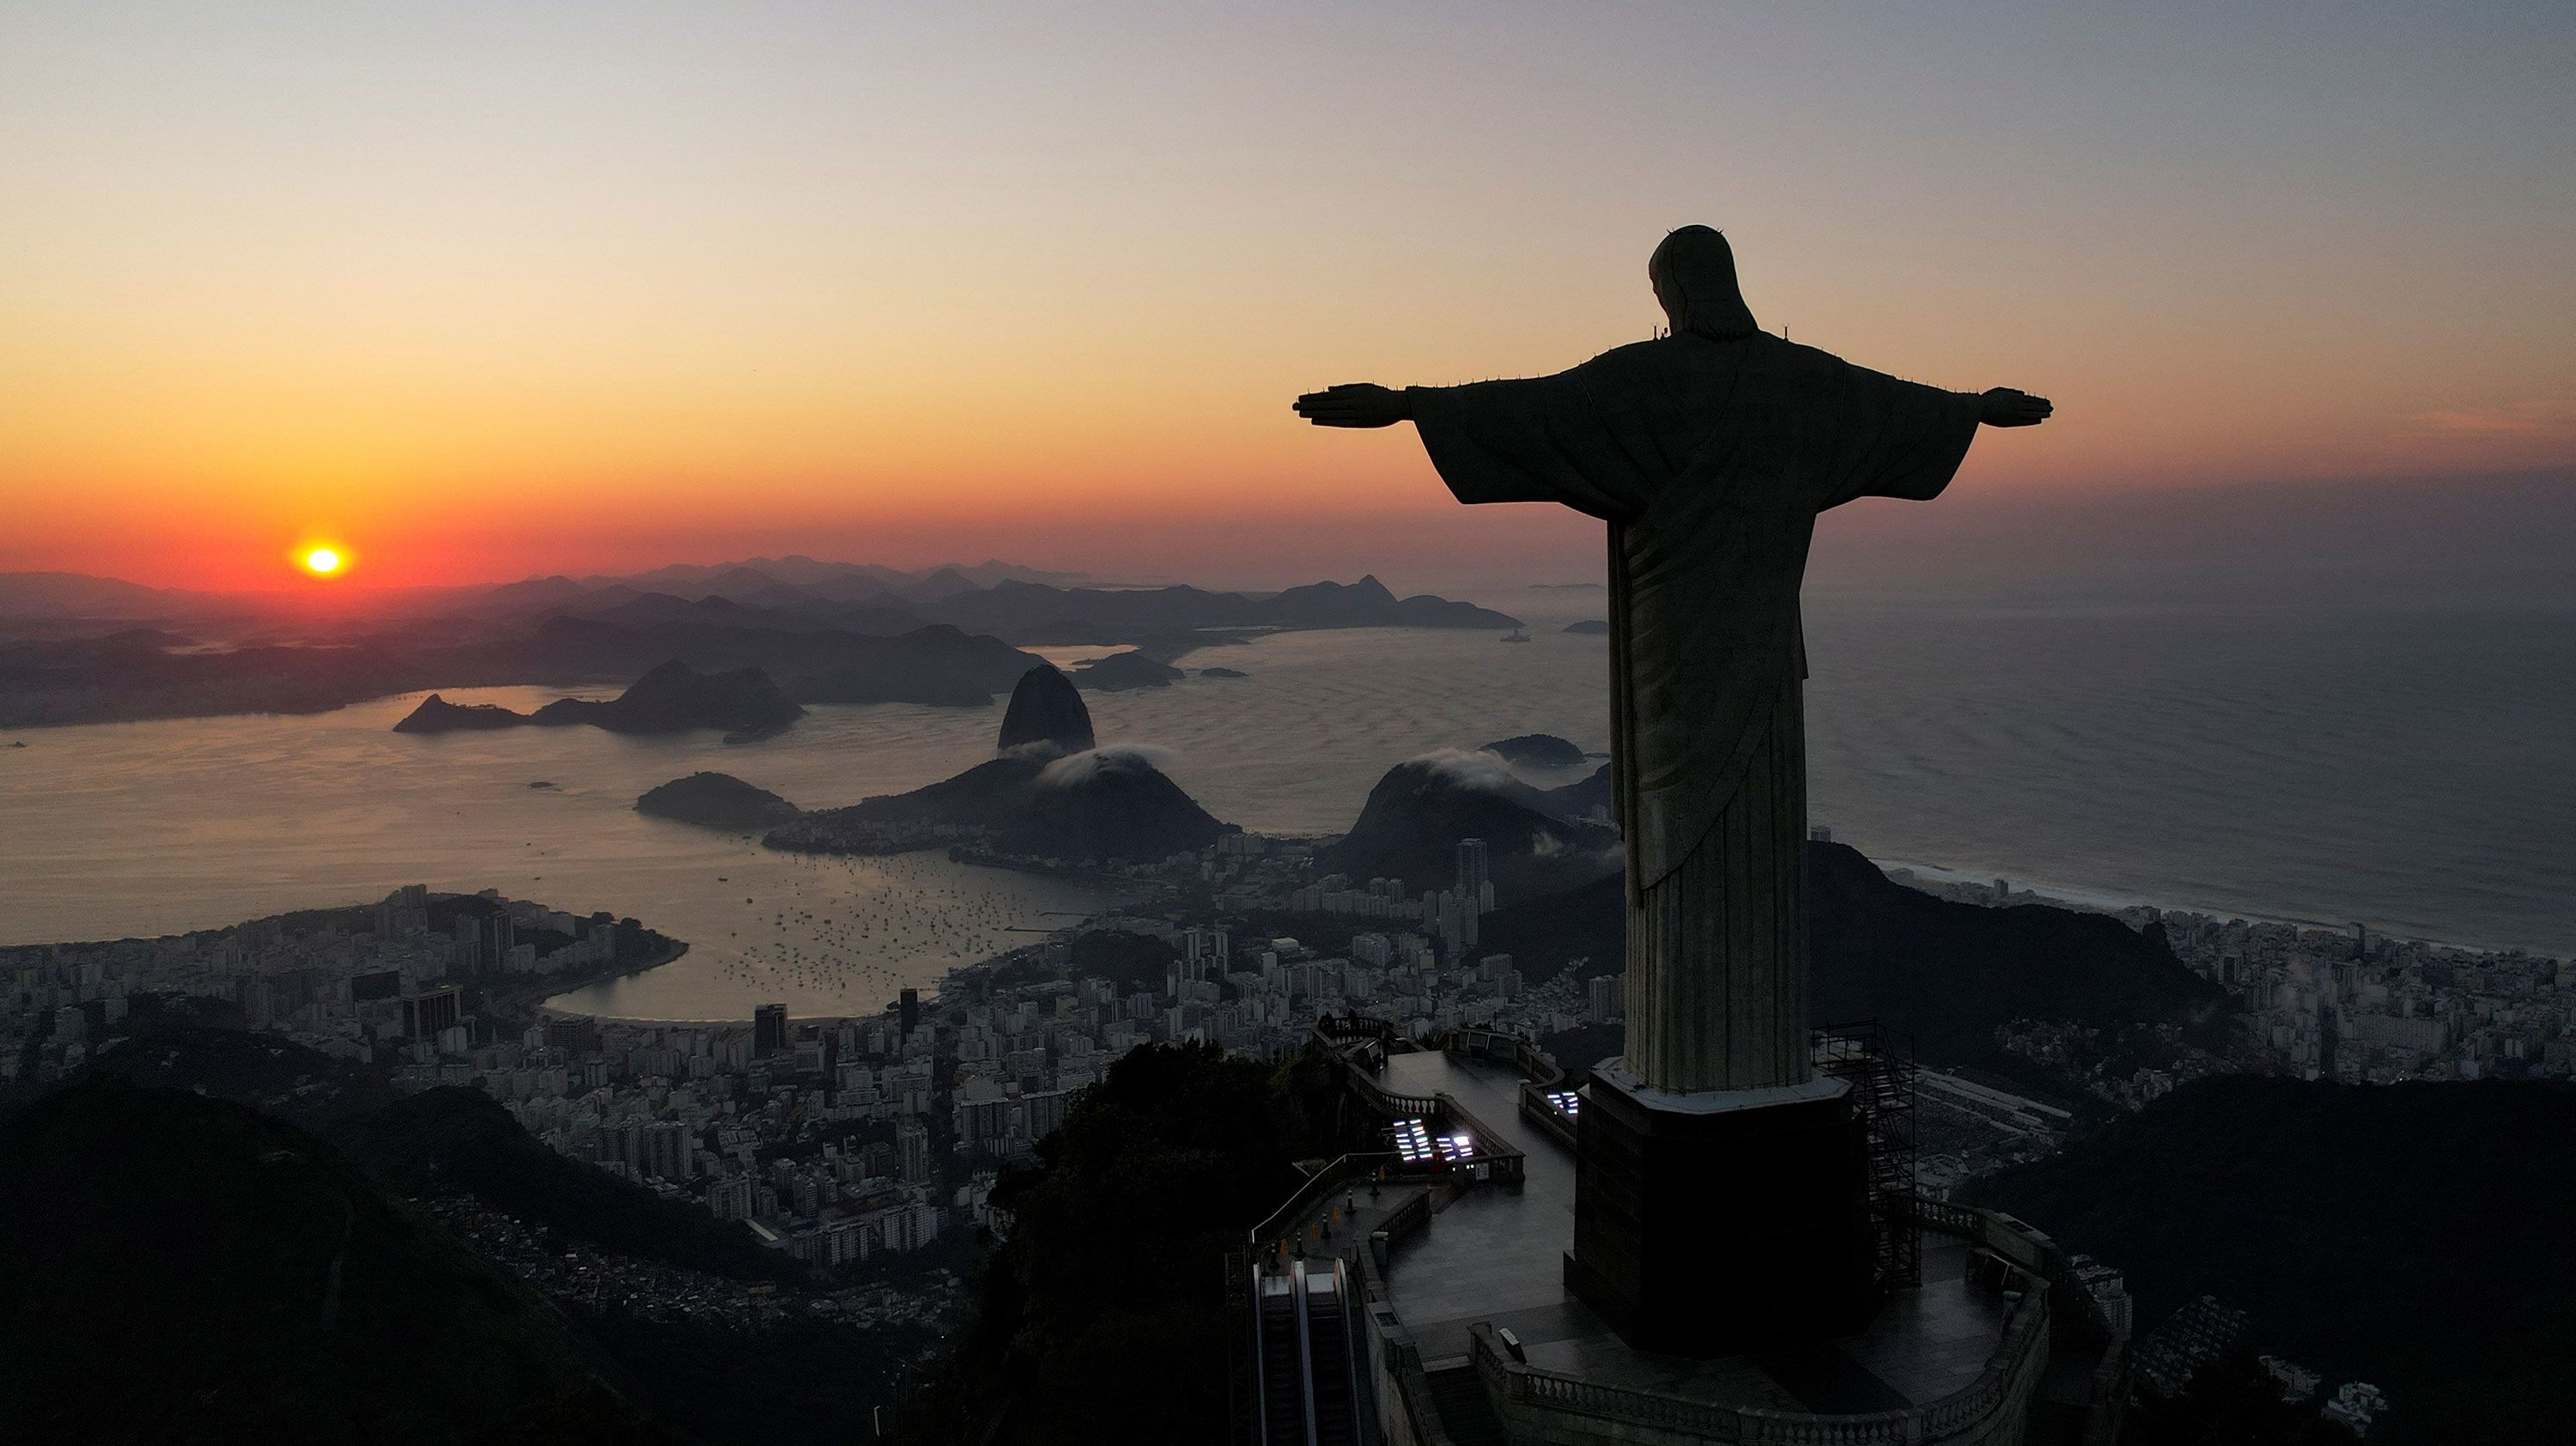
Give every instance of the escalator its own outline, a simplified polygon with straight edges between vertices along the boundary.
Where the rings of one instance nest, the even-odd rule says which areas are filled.
[[[1312,1410],[1310,1421],[1312,1446],[1361,1446],[1350,1306],[1347,1274],[1337,1260],[1329,1276],[1318,1270],[1307,1274],[1306,1307],[1307,1381]]]
[[[1285,1275],[1260,1276],[1255,1304],[1256,1354],[1260,1375],[1259,1401],[1261,1446],[1293,1446],[1306,1440],[1302,1358],[1295,1280]]]
[[[1255,1352],[1260,1374],[1259,1417],[1261,1446],[1366,1446],[1377,1437],[1365,1417],[1369,1399],[1362,1391],[1357,1321],[1349,1274],[1340,1261],[1298,1261],[1286,1271],[1258,1276],[1255,1310]]]

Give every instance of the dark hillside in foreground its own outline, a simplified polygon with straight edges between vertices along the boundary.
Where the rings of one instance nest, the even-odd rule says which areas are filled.
[[[2142,1335],[2183,1302],[2208,1293],[2251,1314],[2250,1343],[2341,1379],[2369,1379],[2389,1394],[2393,1412],[2369,1439],[2461,1443],[2567,1440],[2566,1405],[2576,1381],[2576,1151],[2576,1086],[2538,1082],[2420,1083],[2366,1088],[2235,1075],[2198,1081],[2086,1138],[2057,1157],[2000,1173],[1973,1186],[1975,1202],[2007,1210],[2126,1271]]]
[[[1149,1045],[1127,1055],[1075,1103],[1062,1129],[1039,1145],[1039,1167],[1006,1177],[993,1202],[1013,1212],[1015,1224],[980,1285],[978,1317],[958,1339],[929,1389],[907,1410],[903,1440],[993,1446],[1046,1443],[1200,1443],[1227,1439],[1229,1333],[1221,1262],[1243,1235],[1291,1194],[1302,1178],[1289,1161],[1310,1153],[1335,1153],[1332,1142],[1310,1135],[1297,1103],[1300,1072],[1222,1056],[1214,1047]]]
[[[334,1058],[273,1033],[180,1024],[137,1037],[101,1055],[85,1072],[91,1080],[118,1080],[140,1088],[181,1090],[237,1103],[318,1133],[332,1121],[392,1104],[399,1095],[383,1072],[347,1060]]]
[[[529,1134],[503,1106],[479,1090],[450,1086],[403,1097],[380,1073],[324,1055],[273,1034],[211,1028],[179,1028],[129,1043],[101,1057],[88,1077],[151,1089],[177,1090],[247,1106],[314,1132],[378,1182],[408,1197],[469,1193],[491,1208],[610,1252],[746,1280],[785,1279],[797,1273],[791,1260],[760,1247],[741,1225],[717,1221],[703,1209],[662,1199],[651,1190],[554,1151]]]
[[[1996,1027],[2018,1017],[2113,1026],[2186,1019],[2219,1001],[2218,991],[2181,964],[2161,941],[2131,930],[2113,918],[2042,905],[1989,908],[1947,901],[1892,882],[1856,850],[1837,844],[1809,843],[1809,901],[1816,1021],[1873,1019],[1913,1035],[1919,1059],[1940,1066],[2005,1064],[1992,1035]],[[1623,878],[1614,875],[1558,898],[1498,910],[1484,922],[1482,948],[1511,953],[1525,976],[1539,981],[1580,957],[1584,976],[1617,972],[1624,966]]]
[[[545,1226],[613,1253],[749,1280],[795,1278],[800,1268],[787,1256],[761,1248],[742,1225],[718,1221],[704,1209],[660,1198],[651,1190],[555,1152],[530,1135],[499,1103],[477,1089],[452,1087],[433,1089],[337,1122],[327,1137],[378,1180],[410,1196],[461,1191],[524,1222]]]
[[[468,1253],[442,1226],[384,1189],[312,1137],[230,1102],[109,1082],[67,1088],[0,1124],[0,1361],[0,1417],[13,1441],[473,1442],[478,1441],[673,1441],[627,1399],[624,1373],[539,1296]]]

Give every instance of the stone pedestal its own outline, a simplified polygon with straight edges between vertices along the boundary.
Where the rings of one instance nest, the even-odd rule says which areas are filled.
[[[1566,1285],[1636,1349],[1706,1358],[1846,1335],[1865,1326],[1879,1304],[1872,1283],[1873,1240],[1867,1206],[1866,1139],[1844,1080],[1827,1077],[1776,1088],[1678,1093],[1647,1089],[1616,1059],[1596,1069],[1578,1114],[1576,1241],[1564,1264]]]

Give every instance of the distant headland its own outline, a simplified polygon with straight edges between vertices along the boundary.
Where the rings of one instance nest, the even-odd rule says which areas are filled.
[[[1016,856],[1092,864],[1153,861],[1204,847],[1231,830],[1200,807],[1141,750],[1097,747],[1093,721],[1073,679],[1044,663],[1028,671],[1015,690],[991,760],[909,793],[867,799],[850,806],[803,814],[763,838],[769,848],[822,853],[880,853],[975,845]]]
[[[388,593],[363,610],[319,622],[266,596],[192,593],[67,574],[0,574],[0,728],[246,713],[315,713],[371,698],[438,689],[625,682],[672,661],[713,676],[757,668],[790,705],[898,703],[986,708],[1039,661],[1026,646],[1107,645],[1129,649],[1076,670],[1076,685],[1093,690],[1164,686],[1183,677],[1176,660],[1199,648],[1278,631],[1379,627],[1502,631],[1520,626],[1513,617],[1431,594],[1400,596],[1372,576],[1270,592],[1068,586],[1073,578],[995,563],[918,572],[794,557],[712,567],[675,567],[627,577],[544,577],[506,585]],[[518,726],[497,712],[462,716],[440,700],[409,732]],[[627,731],[647,731],[597,717],[560,717]]]
[[[524,715],[495,705],[456,705],[433,693],[393,730],[415,734],[489,730],[522,726],[552,727],[585,724],[620,733],[656,734],[705,729],[725,730],[729,741],[743,741],[779,732],[804,716],[805,710],[785,697],[767,675],[755,667],[703,675],[683,661],[674,660],[653,668],[615,699],[605,702],[563,698]]]

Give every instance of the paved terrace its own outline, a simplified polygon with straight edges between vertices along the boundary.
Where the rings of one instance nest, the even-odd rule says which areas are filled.
[[[1923,1244],[1923,1287],[1898,1295],[1867,1330],[1851,1337],[1783,1351],[1702,1361],[1634,1351],[1562,1286],[1562,1258],[1572,1245],[1575,1169],[1571,1152],[1519,1116],[1517,1071],[1426,1051],[1389,1056],[1381,1081],[1389,1090],[1412,1094],[1449,1093],[1488,1130],[1498,1133],[1526,1154],[1526,1179],[1519,1194],[1486,1187],[1465,1192],[1395,1250],[1387,1278],[1387,1294],[1432,1370],[1466,1359],[1469,1326],[1483,1320],[1516,1333],[1533,1367],[1581,1376],[1596,1383],[1662,1392],[1723,1404],[1831,1414],[1871,1412],[1928,1403],[1974,1382],[2003,1337],[2003,1303],[1965,1280],[1970,1247],[1958,1238],[1927,1231]]]

